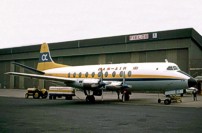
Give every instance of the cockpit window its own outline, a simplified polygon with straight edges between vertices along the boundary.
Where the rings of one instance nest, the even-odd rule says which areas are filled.
[[[168,66],[167,70],[178,70],[180,69],[176,66]]]
[[[169,70],[173,70],[173,68],[174,67],[170,66],[166,69]]]
[[[175,70],[177,70],[179,69],[175,66],[173,66],[174,71]]]

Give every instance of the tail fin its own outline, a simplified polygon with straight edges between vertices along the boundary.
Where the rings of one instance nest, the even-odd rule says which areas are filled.
[[[42,71],[55,68],[65,67],[68,65],[59,64],[54,62],[51,57],[48,45],[47,43],[43,43],[41,46],[40,53],[39,61],[37,66],[37,70]]]

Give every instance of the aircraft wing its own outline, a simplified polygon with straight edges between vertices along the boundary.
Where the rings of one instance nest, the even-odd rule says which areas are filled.
[[[43,79],[47,80],[51,80],[65,82],[74,82],[77,80],[70,78],[59,77],[53,76],[42,75],[34,74],[23,73],[13,72],[8,72],[4,74],[13,75],[20,76],[32,78]]]
[[[111,90],[115,90],[123,88],[131,88],[131,86],[124,83],[126,81],[106,81],[100,82],[100,79],[83,79],[82,82],[83,86],[89,86],[89,85],[93,88],[97,88],[97,86],[102,85],[100,86],[105,86],[106,89]],[[5,74],[17,76],[21,76],[31,78],[41,79],[48,80],[63,82],[67,83],[71,83],[78,82],[78,79],[74,78],[70,78],[60,77],[44,75],[34,74],[25,73],[13,72],[9,72],[5,73]]]

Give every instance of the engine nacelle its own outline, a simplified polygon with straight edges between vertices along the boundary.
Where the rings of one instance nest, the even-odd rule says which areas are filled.
[[[82,86],[85,88],[89,89],[93,88],[97,88],[99,85],[100,80],[98,79],[84,79],[82,82]]]

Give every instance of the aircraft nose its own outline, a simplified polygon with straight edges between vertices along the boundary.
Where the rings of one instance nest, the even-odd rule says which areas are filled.
[[[197,84],[197,82],[194,78],[190,78],[188,81],[188,85],[190,87],[188,88],[193,87]]]

